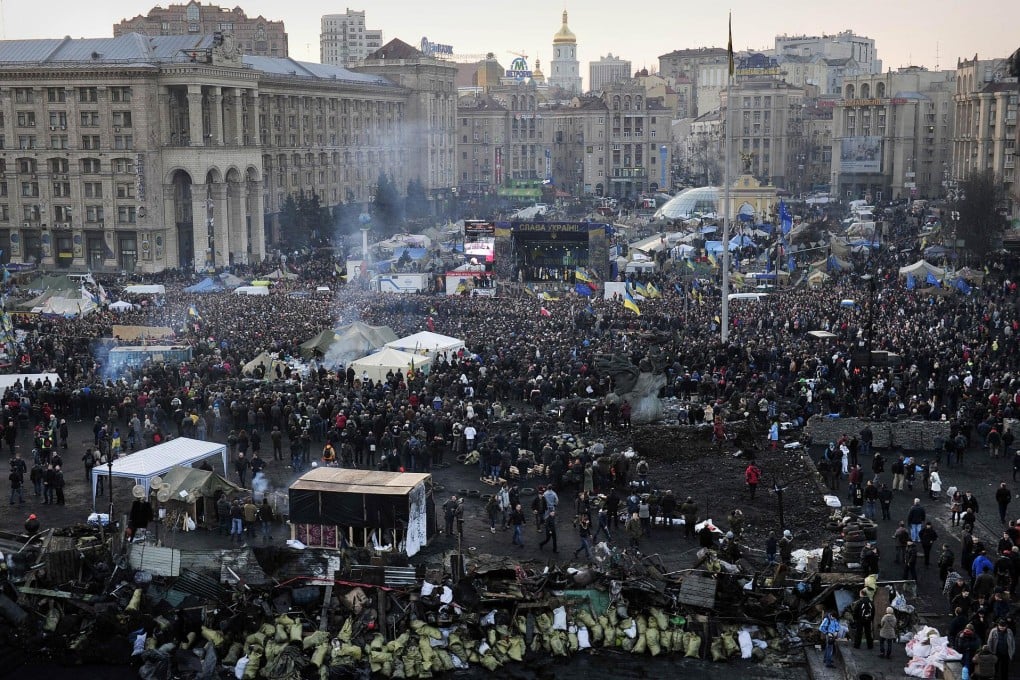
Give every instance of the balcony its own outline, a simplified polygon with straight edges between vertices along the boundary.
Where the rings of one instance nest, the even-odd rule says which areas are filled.
[[[642,167],[623,167],[613,169],[612,177],[615,179],[644,179],[648,177],[647,169]]]

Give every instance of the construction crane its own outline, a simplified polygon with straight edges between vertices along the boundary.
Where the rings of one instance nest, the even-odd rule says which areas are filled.
[[[528,59],[528,55],[526,53],[518,51],[511,50],[507,50],[507,53],[511,54],[524,59],[526,60]]]

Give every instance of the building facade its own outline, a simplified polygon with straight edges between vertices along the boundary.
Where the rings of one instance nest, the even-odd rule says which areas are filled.
[[[833,116],[833,150],[832,185],[843,198],[863,198],[871,201],[911,198],[935,198],[943,195],[944,174],[952,159],[956,82],[956,71],[931,71],[918,67],[907,67],[883,74],[851,77],[844,80],[842,96],[836,103]]]
[[[674,79],[678,82],[684,81],[690,83],[692,96],[687,115],[695,118],[720,107],[721,94],[725,89],[728,76],[728,51],[724,48],[695,48],[675,51],[659,57],[659,75]]]
[[[670,141],[670,113],[658,97],[649,98],[643,86],[635,79],[609,86],[601,97],[576,97],[570,103],[550,105],[533,83],[518,83],[462,97],[458,106],[458,180],[464,193],[498,191],[522,180],[547,180],[558,190],[576,196],[610,196],[632,199],[643,193],[669,187],[671,180],[672,149]]]
[[[112,28],[114,37],[135,33],[151,36],[191,35],[196,37],[218,33],[231,33],[244,54],[281,57],[288,57],[288,38],[283,21],[271,21],[260,16],[251,18],[239,7],[227,9],[194,1],[186,4],[169,5],[164,8],[157,5],[146,15],[123,20]]]
[[[31,41],[0,41],[0,248],[6,261],[80,270],[154,272],[169,268],[204,269],[261,260],[274,244],[288,243],[289,234],[281,233],[277,217],[288,196],[315,194],[326,208],[350,201],[368,202],[380,172],[385,172],[402,192],[410,179],[420,179],[433,191],[454,188],[452,169],[453,82],[410,58],[396,60],[387,76],[271,57],[243,56],[230,35]]]
[[[551,69],[548,78],[549,87],[561,89],[567,93],[576,95],[582,93],[582,85],[580,71],[580,63],[577,57],[577,38],[568,26],[568,14],[565,10],[562,15],[562,24],[560,30],[554,35],[552,47],[553,57],[550,64]]]
[[[854,34],[852,30],[846,30],[833,35],[809,36],[776,36],[773,56],[782,64],[787,57],[814,58],[837,60],[852,59],[858,66],[862,75],[873,75],[882,73],[882,62],[878,58],[874,39]]]
[[[589,91],[598,94],[607,85],[631,78],[633,74],[631,62],[615,56],[611,53],[597,61],[589,63]]]
[[[955,110],[953,144],[953,164],[946,188],[950,189],[973,173],[991,171],[1004,186],[1007,196],[1013,195],[1016,181],[1017,107],[1018,93],[1017,78],[1008,76],[1006,59],[980,60],[976,57],[970,60],[959,60],[956,71]]]
[[[366,12],[347,9],[344,14],[330,14],[321,16],[320,43],[320,63],[334,65],[350,68],[357,65],[383,45],[382,30],[366,28]]]

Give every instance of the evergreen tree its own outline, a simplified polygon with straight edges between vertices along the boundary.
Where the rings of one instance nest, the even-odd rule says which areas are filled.
[[[1003,214],[1004,191],[1002,182],[997,180],[993,171],[987,170],[982,172],[973,172],[959,185],[960,195],[954,205],[954,210],[958,213],[957,238],[963,240],[966,248],[979,257],[986,255],[999,246],[1007,222]]]

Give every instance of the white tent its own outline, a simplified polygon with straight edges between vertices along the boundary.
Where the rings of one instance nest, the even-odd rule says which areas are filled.
[[[233,293],[238,295],[267,296],[269,295],[269,288],[266,286],[257,286],[254,285],[250,286],[240,286],[234,289]]]
[[[385,344],[386,346],[397,350],[419,354],[425,354],[431,357],[435,357],[444,352],[452,354],[465,347],[465,343],[461,340],[451,337],[427,331],[423,331]]]
[[[945,269],[933,265],[922,259],[915,263],[899,268],[899,276],[905,278],[909,275],[913,275],[917,279],[925,279],[930,272],[936,279],[941,279],[945,274]]]
[[[95,466],[92,471],[92,487],[93,507],[95,507],[97,485],[99,478],[108,476],[131,479],[145,488],[145,498],[148,495],[152,478],[166,473],[175,466],[188,465],[216,455],[221,455],[225,477],[227,475],[228,459],[227,447],[223,444],[186,438],[178,438],[119,458],[112,463],[112,470],[105,466]]]
[[[28,374],[23,373],[19,374],[0,374],[0,395],[4,394],[7,388],[11,387],[20,380],[22,386],[29,384],[34,385],[37,380],[42,381],[49,379],[50,383],[54,385],[60,380],[59,375],[55,373],[36,373]]]
[[[109,308],[111,311],[122,312],[131,311],[134,306],[133,304],[125,301],[117,301],[109,304]]]
[[[427,373],[432,361],[430,357],[403,352],[386,346],[378,352],[351,362],[350,367],[354,369],[356,376],[360,378],[365,375],[376,382],[385,380],[386,374],[391,371],[395,373],[398,369],[406,375],[413,361],[415,371],[422,371]]]
[[[264,277],[264,278],[272,280],[294,280],[298,278],[297,274],[278,268]]]
[[[165,287],[160,284],[152,284],[148,285],[142,284],[136,284],[132,285],[128,285],[124,289],[125,294],[154,294],[165,295]]]

